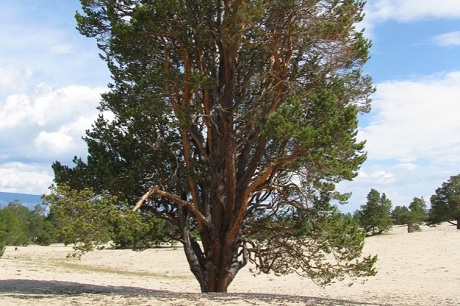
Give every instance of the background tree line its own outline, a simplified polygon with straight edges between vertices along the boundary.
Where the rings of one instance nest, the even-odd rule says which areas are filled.
[[[367,197],[367,202],[358,210],[352,215],[368,235],[380,234],[390,229],[393,224],[398,225],[407,225],[408,232],[420,231],[420,225],[423,223],[432,226],[445,222],[450,223],[460,229],[460,174],[455,176],[451,176],[448,181],[443,183],[441,187],[437,188],[434,194],[430,198],[431,207],[428,210],[426,202],[423,198],[414,197],[411,203],[407,206],[396,206],[392,211],[392,203],[387,197],[385,193],[380,194],[377,190],[371,189]]]
[[[46,246],[52,243],[63,243],[67,245],[73,245],[75,250],[74,256],[78,256],[103,244],[111,243],[113,248],[123,249],[127,248],[139,250],[157,246],[163,243],[174,243],[171,237],[178,236],[165,221],[160,219],[127,210],[120,214],[115,205],[117,201],[115,197],[103,196],[96,196],[92,190],[88,189],[81,191],[71,190],[67,187],[60,187],[51,194],[43,197],[43,204],[37,204],[32,211],[17,200],[0,209],[0,257],[7,246],[26,246],[30,244],[36,244]]]
[[[421,198],[414,197],[413,201],[407,206],[396,206],[393,210],[391,200],[387,197],[385,193],[380,194],[378,190],[372,189],[367,196],[367,203],[361,206],[360,210],[355,211],[353,216],[368,235],[374,235],[383,233],[391,229],[392,225],[407,225],[407,229],[409,233],[420,230],[420,224],[429,220],[429,216],[425,200]]]
[[[56,240],[55,225],[51,222],[49,214],[48,217],[45,212],[44,207],[40,205],[36,205],[34,209],[30,210],[18,201],[14,201],[9,203],[6,207],[0,209],[0,255],[2,255],[4,250],[7,245],[14,246],[25,246],[32,242],[41,245],[48,245]]]
[[[0,256],[6,246],[25,246],[31,243],[41,245],[48,245],[52,243],[74,244],[76,250],[82,252],[88,251],[110,241],[115,248],[128,248],[140,250],[164,243],[172,243],[179,235],[168,223],[161,219],[133,212],[127,208],[121,215],[116,205],[117,201],[116,197],[96,197],[94,193],[88,189],[78,192],[67,187],[59,187],[50,195],[44,197],[43,205],[37,204],[32,211],[18,201],[11,202],[6,206],[0,209]],[[431,209],[427,209],[427,202],[422,198],[414,197],[413,201],[407,206],[397,206],[392,209],[392,204],[385,194],[373,189],[369,192],[366,203],[351,216],[337,214],[342,221],[351,222],[350,217],[369,235],[380,234],[390,229],[392,225],[407,225],[408,232],[420,231],[420,224],[434,225],[444,222],[448,222],[458,227],[460,195],[460,174],[452,177],[440,187],[430,199]],[[294,222],[288,218],[269,221],[272,226],[287,226]],[[259,234],[254,237],[260,240],[265,239],[264,235]]]
[[[172,243],[179,235],[166,221],[151,216],[133,212],[127,208],[121,215],[116,205],[117,201],[116,197],[96,197],[94,193],[88,189],[78,192],[67,187],[59,187],[50,195],[44,197],[43,205],[37,204],[32,211],[18,201],[11,202],[6,206],[0,209],[0,255],[7,245],[14,246],[25,246],[31,243],[42,245],[61,242],[67,244],[73,244],[77,250],[86,251],[96,247],[100,244],[112,241],[114,248],[130,248],[140,250],[164,243]],[[460,174],[451,177],[438,188],[430,199],[431,209],[427,208],[426,201],[422,198],[414,197],[412,202],[407,206],[397,206],[392,209],[392,204],[385,194],[373,189],[369,192],[366,203],[353,214],[353,218],[368,235],[380,234],[390,229],[392,225],[407,225],[408,232],[420,231],[420,224],[434,225],[444,222],[448,222],[459,227],[460,203]],[[277,220],[270,220],[271,226],[278,226],[292,223],[289,217]],[[264,239],[264,235],[258,234],[257,239]],[[343,214],[340,218],[347,220],[347,216]],[[50,206],[47,214],[46,206]]]

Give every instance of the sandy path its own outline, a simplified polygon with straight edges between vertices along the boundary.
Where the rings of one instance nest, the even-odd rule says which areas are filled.
[[[81,260],[67,259],[66,255],[73,249],[59,245],[45,247],[35,246],[21,247],[16,251],[9,246],[0,261],[0,305],[191,305],[460,305],[460,232],[451,226],[445,225],[435,228],[423,227],[423,232],[408,234],[403,227],[396,227],[388,234],[367,238],[365,253],[379,255],[378,274],[363,284],[357,283],[350,287],[343,283],[334,284],[324,289],[318,287],[309,280],[293,275],[278,277],[271,275],[261,275],[254,277],[247,268],[240,272],[229,290],[230,294],[200,294],[198,284],[189,270],[181,248],[150,249],[139,253],[128,250],[107,250],[95,251],[83,256]]]

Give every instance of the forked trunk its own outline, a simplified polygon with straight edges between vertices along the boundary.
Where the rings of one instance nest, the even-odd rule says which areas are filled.
[[[246,263],[246,261],[237,262],[239,261],[232,262],[233,255],[232,252],[220,252],[211,258],[202,259],[201,264],[199,260],[192,260],[199,257],[192,253],[190,257],[190,251],[185,250],[186,252],[187,258],[192,258],[189,262],[191,270],[200,284],[200,288],[203,293],[210,292],[227,292],[227,290],[237,273]],[[201,253],[201,250],[194,249],[192,252],[197,252]],[[226,257],[230,256],[230,258]]]
[[[238,246],[230,241],[217,239],[213,244],[202,241],[201,246],[193,236],[185,227],[185,222],[181,221],[182,230],[183,234],[182,239],[185,254],[191,270],[198,281],[202,292],[227,292],[229,286],[240,269],[247,264],[249,255],[246,249],[240,254],[242,257],[239,261],[238,254]],[[183,209],[180,214],[183,218]],[[208,235],[211,233],[205,231]]]

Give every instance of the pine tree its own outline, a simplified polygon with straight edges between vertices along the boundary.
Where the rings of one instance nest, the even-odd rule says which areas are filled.
[[[364,229],[366,233],[370,233],[371,235],[380,234],[385,231],[387,231],[392,227],[393,221],[390,214],[392,205],[390,200],[387,198],[385,193],[380,194],[377,190],[371,189],[368,195],[366,204],[361,206],[360,214],[359,221],[360,219],[360,224]]]
[[[424,197],[420,198],[414,197],[413,201],[410,203],[409,208],[408,222],[407,223],[408,227],[408,231],[409,233],[422,230],[420,228],[420,224],[425,221],[426,221],[428,217],[427,208],[425,201],[423,198]]]
[[[167,221],[177,228],[189,265],[203,292],[226,291],[240,269],[252,261],[262,272],[289,273],[296,272],[325,285],[337,278],[373,275],[375,258],[360,258],[364,236],[350,223],[344,221],[327,201],[344,199],[333,191],[337,182],[354,179],[357,170],[365,159],[364,143],[357,141],[357,113],[369,109],[369,96],[373,91],[371,79],[362,73],[362,67],[368,58],[369,43],[354,24],[362,20],[363,0],[294,1],[290,0],[251,1],[169,0],[159,1],[123,0],[82,0],[83,13],[76,16],[82,34],[96,39],[113,77],[109,92],[103,95],[99,109],[113,113],[115,119],[110,121],[101,116],[87,134],[89,155],[86,161],[76,157],[73,169],[55,162],[56,183],[81,190],[89,186],[100,195],[108,193],[144,215],[148,214]],[[330,263],[331,252],[338,263]]]
[[[448,181],[443,183],[441,187],[436,189],[435,194],[431,196],[430,200],[431,204],[431,208],[429,212],[429,224],[438,224],[442,222],[448,222],[454,225],[456,225],[457,229],[460,229],[460,174],[455,176],[451,176]]]

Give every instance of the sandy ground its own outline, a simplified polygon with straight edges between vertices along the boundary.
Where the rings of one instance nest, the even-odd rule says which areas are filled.
[[[181,247],[152,249],[141,252],[105,249],[84,255],[81,260],[65,258],[73,249],[59,245],[53,245],[48,247],[32,246],[18,248],[8,247],[0,261],[0,305],[460,305],[460,232],[452,226],[446,224],[433,228],[423,227],[423,232],[408,234],[405,227],[395,227],[388,234],[366,238],[365,254],[378,254],[378,274],[363,284],[357,283],[350,287],[345,283],[337,283],[322,289],[309,280],[293,275],[278,277],[271,275],[252,275],[247,267],[238,274],[227,294],[200,294],[198,284],[189,270]]]

